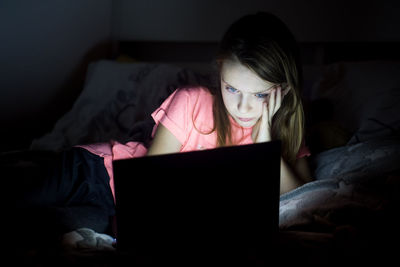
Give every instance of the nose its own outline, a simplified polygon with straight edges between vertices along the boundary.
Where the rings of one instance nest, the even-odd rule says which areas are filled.
[[[249,100],[247,96],[243,95],[241,95],[239,100],[237,108],[240,113],[244,114],[250,111],[251,109],[251,105]]]

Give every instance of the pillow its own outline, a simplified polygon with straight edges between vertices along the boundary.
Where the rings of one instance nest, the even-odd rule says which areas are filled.
[[[145,142],[150,138],[153,125],[153,121],[150,115],[177,87],[196,84],[207,84],[206,78],[188,69],[168,64],[132,63],[124,63],[107,60],[102,60],[89,64],[85,84],[83,90],[70,111],[57,121],[51,132],[33,141],[30,149],[39,150],[47,150],[58,151],[74,145],[102,142],[113,140],[124,142],[131,140]]]
[[[366,105],[368,107],[361,118],[360,126],[351,139],[350,138],[349,144],[353,144],[359,142],[364,142],[373,139],[377,139],[394,135],[400,136],[400,104],[399,106],[400,98],[400,86],[398,87],[394,87],[387,90],[383,90],[382,94],[374,98],[369,99]]]
[[[399,108],[397,104],[400,100],[400,62],[396,61],[369,61],[365,62],[341,62],[328,65],[323,67],[323,73],[320,80],[315,83],[310,93],[310,101],[317,101],[321,99],[328,100],[332,105],[331,119],[348,131],[353,135],[349,142],[365,141],[373,138],[382,137],[393,133],[395,129],[399,129]]]

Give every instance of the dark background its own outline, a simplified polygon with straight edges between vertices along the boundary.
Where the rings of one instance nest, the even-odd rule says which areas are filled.
[[[74,101],[83,87],[88,62],[100,58],[113,58],[117,52],[119,41],[154,41],[217,42],[231,22],[245,14],[261,10],[272,12],[285,21],[299,42],[306,43],[320,42],[325,43],[393,43],[400,42],[400,1],[380,0],[367,1],[337,0],[320,1],[316,0],[223,0],[219,1],[209,0],[134,0],[42,0],[38,1],[20,0],[2,0],[0,6],[0,151],[18,150],[28,148],[32,139],[41,136],[51,130],[57,119],[70,109]]]

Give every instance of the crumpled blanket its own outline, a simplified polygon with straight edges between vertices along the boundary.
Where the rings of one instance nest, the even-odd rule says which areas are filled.
[[[399,219],[397,214],[400,209],[400,140],[398,136],[389,138],[378,139],[336,148],[322,152],[310,159],[313,166],[315,180],[280,196],[279,226],[281,231],[297,231],[308,236],[312,233],[316,233],[316,240],[321,232],[330,234],[336,247],[343,246],[342,250],[361,250],[383,247],[387,248],[388,244],[393,241],[397,242],[400,235]]]

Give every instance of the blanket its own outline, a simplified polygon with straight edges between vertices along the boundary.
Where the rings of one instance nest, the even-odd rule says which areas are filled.
[[[310,72],[306,78],[304,95],[306,102],[323,101],[323,110],[311,110],[310,126],[321,125],[320,117],[334,127],[325,127],[323,131],[331,134],[327,139],[318,131],[310,147],[313,153],[309,159],[315,180],[280,196],[279,227],[285,248],[291,247],[300,254],[307,254],[311,262],[324,265],[341,255],[340,261],[343,257],[362,258],[369,264],[369,255],[376,255],[376,251],[395,252],[396,247],[391,248],[390,242],[396,242],[400,236],[400,220],[396,217],[400,204],[400,174],[399,107],[399,62],[344,62],[318,68],[318,73]],[[51,132],[32,142],[31,149],[59,151],[74,145],[89,144],[114,140],[123,143],[130,141],[148,142],[153,126],[150,114],[175,88],[190,84],[215,85],[215,77],[203,76],[190,70],[166,64],[148,64],[144,63],[126,64],[108,61],[100,61],[91,63],[82,93],[69,112],[58,121]],[[327,140],[329,144],[315,145],[316,140]],[[295,264],[298,258],[292,257]]]
[[[400,231],[398,225],[399,221],[397,214],[400,207],[400,165],[400,140],[397,136],[372,140],[344,146],[325,151],[314,156],[310,161],[313,166],[315,180],[281,196],[280,203],[279,225],[282,232],[289,231],[296,232],[295,240],[307,239],[307,247],[319,247],[323,238],[329,249],[335,250],[334,255],[338,256],[338,251],[354,258],[367,259],[365,254],[376,255],[386,254],[393,249],[389,244],[398,241]]]

